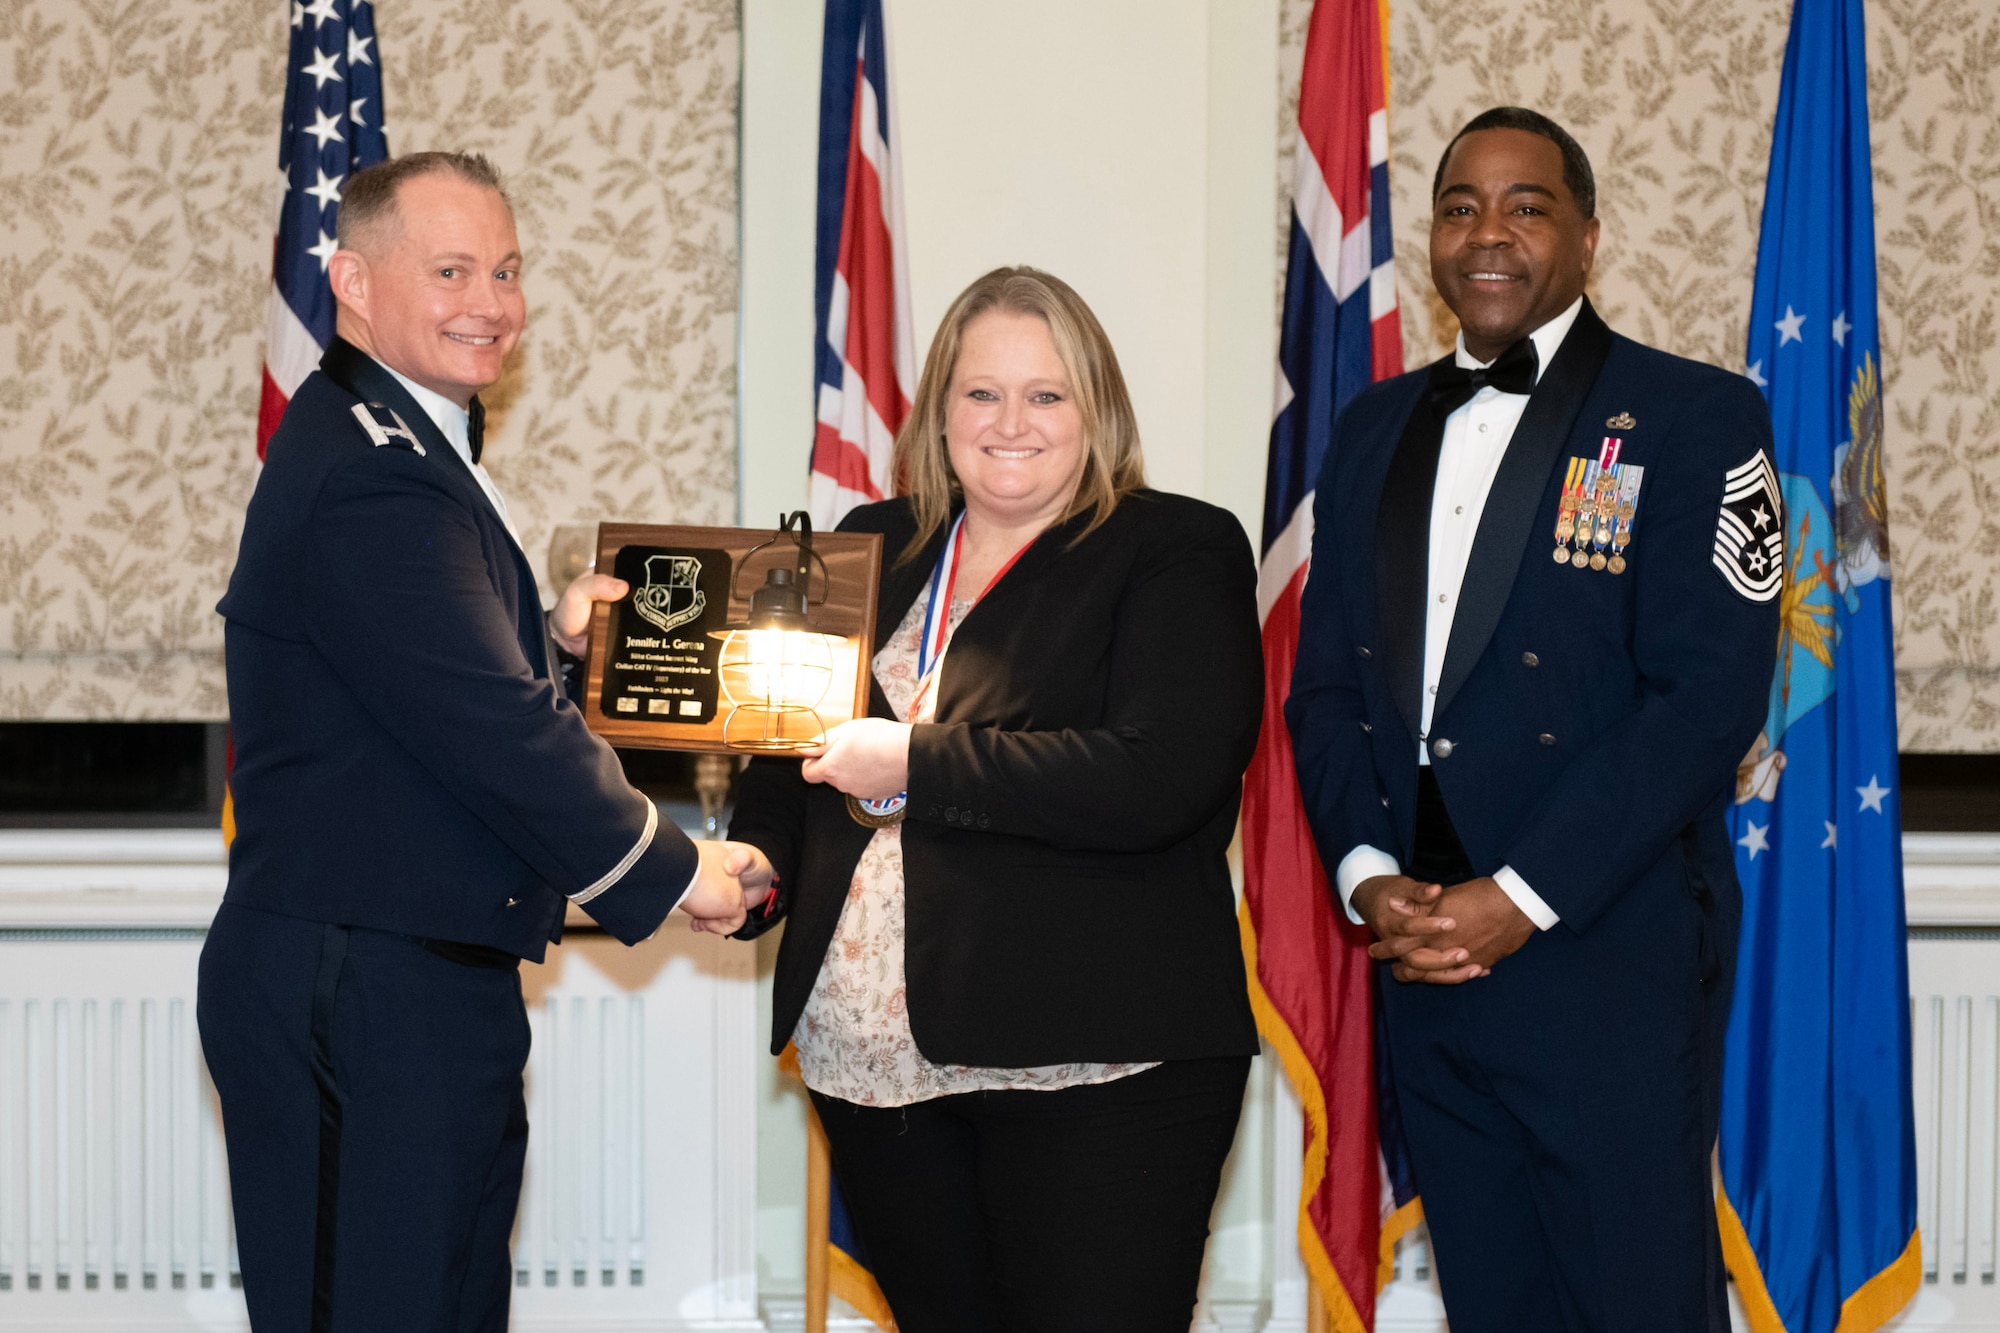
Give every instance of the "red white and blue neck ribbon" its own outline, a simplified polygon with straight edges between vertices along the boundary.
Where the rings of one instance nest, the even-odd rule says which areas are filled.
[[[953,525],[931,576],[922,631],[918,646],[918,682],[907,710],[906,720],[911,723],[927,721],[935,715],[935,689],[953,633],[950,611],[962,552],[965,515],[962,510]],[[866,813],[877,818],[891,817],[905,810],[907,791],[879,800],[855,799]],[[975,605],[1012,567],[1033,543],[1032,538],[1001,566],[972,600]]]

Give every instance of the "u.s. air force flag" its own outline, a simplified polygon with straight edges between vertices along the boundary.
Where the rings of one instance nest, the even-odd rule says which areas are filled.
[[[1732,824],[1746,907],[1723,1087],[1720,1209],[1725,1253],[1755,1333],[1866,1333],[1896,1314],[1920,1283],[1905,944],[1880,366],[1862,0],[1799,0],[1794,4],[1774,133],[1745,360],[1771,404],[1784,515],[1779,653],[1764,731],[1740,770]],[[1748,578],[1757,552],[1746,538],[1735,557]]]

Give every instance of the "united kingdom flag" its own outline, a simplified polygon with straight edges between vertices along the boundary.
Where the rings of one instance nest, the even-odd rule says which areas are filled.
[[[890,95],[889,59],[880,0],[829,0],[826,9],[821,90],[816,259],[816,428],[811,460],[811,511],[814,523],[830,529],[850,508],[892,495],[891,459],[894,439],[910,409],[915,380],[910,321],[909,283],[904,255],[900,166]]]
[[[296,387],[314,370],[335,329],[335,309],[326,267],[336,248],[336,223],[343,185],[350,174],[389,156],[383,125],[381,69],[371,0],[294,0],[290,7],[291,33],[279,163],[286,185],[277,231],[257,441],[260,460]]]

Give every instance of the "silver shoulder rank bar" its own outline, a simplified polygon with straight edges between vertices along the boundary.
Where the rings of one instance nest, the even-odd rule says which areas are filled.
[[[421,456],[427,456],[427,451],[397,412],[378,403],[356,403],[351,411],[377,448],[385,446],[397,439],[407,442],[404,446]],[[377,419],[376,412],[386,413],[394,425],[388,425]]]

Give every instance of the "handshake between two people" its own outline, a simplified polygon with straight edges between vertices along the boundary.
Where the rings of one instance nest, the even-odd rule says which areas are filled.
[[[696,840],[694,844],[700,859],[694,881],[677,907],[689,917],[692,930],[728,935],[744,927],[749,911],[761,906],[772,892],[774,879],[772,864],[761,850],[750,844],[732,841]]]

